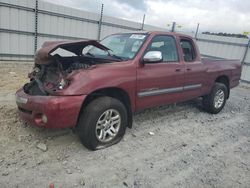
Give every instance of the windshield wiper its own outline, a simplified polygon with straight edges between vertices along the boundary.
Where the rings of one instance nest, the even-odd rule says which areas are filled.
[[[118,59],[122,61],[125,59],[121,57],[114,54],[112,54],[109,52],[113,50],[107,50],[108,55],[114,58]]]
[[[125,59],[121,57],[111,53],[109,52],[113,50],[103,50],[105,51],[109,54],[107,55],[111,57],[119,60],[122,61]],[[83,55],[85,55],[92,56],[90,57],[95,57],[95,55],[89,52],[88,52]]]
[[[88,52],[84,55],[88,55],[92,57],[95,57],[95,55],[89,52]]]

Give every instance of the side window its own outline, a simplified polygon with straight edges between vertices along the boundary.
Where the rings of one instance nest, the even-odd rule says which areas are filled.
[[[184,60],[187,62],[193,62],[195,60],[196,56],[195,52],[194,47],[191,41],[187,39],[181,39],[181,45],[184,56]]]
[[[157,36],[152,39],[151,43],[148,48],[147,51],[161,51],[162,53],[164,63],[165,62],[175,62],[179,61],[178,56],[177,50],[176,43],[174,38],[170,36],[166,36],[162,35],[161,36]]]

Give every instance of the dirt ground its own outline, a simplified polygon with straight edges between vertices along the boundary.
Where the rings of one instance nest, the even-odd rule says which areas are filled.
[[[91,187],[95,188],[104,187],[153,187],[190,187],[194,188],[205,187],[250,187],[250,88],[246,86],[239,86],[231,91],[231,95],[223,111],[215,116],[202,111],[201,100],[196,100],[147,110],[134,116],[133,129],[127,129],[125,137],[120,143],[106,149],[93,152],[86,149],[82,146],[77,136],[71,129],[61,130],[48,130],[29,126],[19,120],[14,98],[15,91],[25,83],[27,73],[33,65],[0,62],[0,155],[0,188],[11,187],[48,187],[52,183],[57,187],[67,188],[74,187]],[[153,135],[148,133],[153,131]]]

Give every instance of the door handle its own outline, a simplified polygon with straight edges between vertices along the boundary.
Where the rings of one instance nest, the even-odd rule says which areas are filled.
[[[189,71],[193,70],[190,68],[185,69],[188,71]]]
[[[178,68],[174,71],[179,72],[182,70],[179,68]]]

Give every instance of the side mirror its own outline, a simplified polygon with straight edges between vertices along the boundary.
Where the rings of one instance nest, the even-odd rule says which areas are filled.
[[[143,58],[143,62],[146,63],[152,63],[161,62],[163,60],[162,53],[163,52],[157,51],[150,51],[146,53]]]

